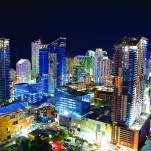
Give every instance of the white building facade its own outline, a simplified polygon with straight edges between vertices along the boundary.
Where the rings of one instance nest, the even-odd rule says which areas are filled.
[[[17,83],[30,83],[31,79],[31,64],[29,60],[27,59],[21,59],[17,62],[16,67],[17,79]]]
[[[97,48],[94,55],[93,64],[93,81],[97,84],[105,84],[109,77],[110,73],[110,60],[107,56],[107,52],[102,50],[101,48]]]

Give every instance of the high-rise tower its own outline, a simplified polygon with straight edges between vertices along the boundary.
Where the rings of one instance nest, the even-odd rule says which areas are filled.
[[[32,48],[31,53],[32,59],[31,57],[32,63],[32,79],[36,79],[37,76],[39,72],[39,49],[40,49],[42,44],[40,39],[36,41],[31,43],[31,50]]]
[[[57,80],[56,82],[57,76],[56,75],[57,65],[56,54],[54,53],[50,53],[48,54],[49,56],[49,66],[48,75],[49,79],[48,84],[49,82],[48,87],[48,93],[50,94],[54,94],[56,86],[56,84]]]
[[[125,125],[129,128],[133,123],[139,116],[142,110],[143,102],[144,91],[145,73],[145,62],[144,64],[146,50],[147,48],[147,39],[141,36],[137,39],[133,38],[129,38],[125,37],[123,38],[114,45],[115,49],[115,68],[114,79],[113,84],[114,82],[114,88],[112,118],[113,128],[112,135],[112,139],[114,143],[115,137],[115,127],[114,127],[116,124]]]
[[[42,82],[42,86],[44,94],[45,95],[47,96],[48,92],[48,74],[49,68],[48,70],[49,66],[48,53],[49,52],[48,47],[48,45],[42,45],[39,51],[39,82]]]
[[[17,82],[20,83],[30,83],[31,79],[31,64],[29,60],[27,59],[20,59],[16,64],[16,68],[17,78]]]
[[[107,64],[108,64],[107,61],[107,60],[109,61],[108,57],[107,56],[107,52],[102,50],[101,48],[97,48],[95,54],[94,53],[93,66],[93,73],[94,79],[93,79],[96,84],[105,84],[105,82],[107,78],[105,74],[106,70],[108,73],[109,68]],[[106,63],[106,67],[105,65]]]
[[[66,38],[61,37],[51,43],[49,46],[49,50],[50,54],[55,54],[55,57],[54,55],[56,62],[56,86],[61,86],[65,84],[66,80]],[[54,63],[54,62],[52,63],[53,65]],[[51,64],[51,62],[49,63]],[[53,66],[52,67],[53,69]]]
[[[46,93],[53,94],[56,87],[57,86],[61,86],[65,84],[66,80],[66,43],[66,38],[63,38],[61,37],[51,43],[50,44],[42,45],[40,50],[39,53],[39,79],[43,84],[44,92]]]
[[[10,97],[10,86],[9,88],[10,83],[9,79],[10,63],[10,52],[9,43],[9,39],[1,38],[0,39],[0,104],[3,105],[5,101],[9,99]]]

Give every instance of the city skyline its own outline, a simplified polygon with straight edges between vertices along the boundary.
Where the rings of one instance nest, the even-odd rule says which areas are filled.
[[[0,136],[0,147],[1,143],[8,144],[7,140],[18,140],[20,136],[24,139],[29,139],[28,145],[26,145],[26,150],[32,149],[32,139],[37,143],[36,137],[39,136],[44,141],[41,129],[51,134],[50,130],[60,129],[61,131],[66,129],[67,136],[60,139],[64,141],[69,137],[68,133],[72,134],[72,137],[78,137],[87,142],[87,151],[98,150],[106,151],[113,150],[125,150],[136,151],[145,146],[150,134],[150,129],[151,109],[150,105],[151,99],[150,88],[151,80],[150,76],[151,70],[151,58],[146,56],[148,39],[141,36],[139,38],[129,37],[125,37],[114,44],[116,50],[112,60],[108,59],[107,52],[97,47],[95,51],[88,50],[85,55],[78,55],[73,58],[66,58],[66,37],[61,37],[48,44],[44,44],[39,41],[32,42],[32,62],[30,64],[29,60],[21,59],[16,64],[16,72],[11,69],[9,73],[10,60],[9,51],[9,39],[0,38],[1,65],[0,68],[1,96],[9,91],[11,95],[1,99],[0,118],[1,131]],[[49,136],[49,140],[47,139],[48,148],[59,139],[54,136]],[[51,151],[62,151],[67,148],[59,140],[60,146],[57,150],[52,147]],[[79,146],[78,150],[85,151],[78,145],[76,140],[73,140],[74,146],[73,150]],[[32,69],[35,72],[31,72],[31,65],[34,65]],[[17,142],[14,147],[19,148]],[[40,133],[34,135],[36,130]],[[34,73],[32,78],[30,73]],[[7,118],[7,124],[4,122]]]
[[[128,0],[124,1],[117,0],[111,1],[102,1],[98,0],[92,1],[84,1],[34,0],[29,1],[23,0],[17,0],[13,1],[5,0],[0,2],[1,25],[0,23],[0,150],[37,151],[63,151],[67,150],[78,151],[109,151],[113,150],[118,151],[145,151],[150,150],[151,146],[151,41],[151,34],[150,30],[151,24],[151,20],[150,16],[151,12],[149,1]]]
[[[118,0],[113,2],[103,2],[97,1],[93,2],[75,2],[65,1],[67,2],[51,1],[46,0],[43,4],[39,1],[33,1],[28,2],[23,0],[24,1],[18,1],[12,2],[2,1],[0,13],[4,15],[1,16],[2,23],[0,26],[0,33],[1,37],[5,37],[10,39],[10,47],[11,63],[11,67],[15,67],[15,63],[21,58],[26,59],[26,58],[31,60],[31,42],[41,38],[42,43],[50,43],[54,39],[56,39],[61,36],[63,37],[67,37],[68,44],[67,47],[67,56],[74,56],[78,54],[84,55],[87,50],[93,50],[96,48],[103,48],[103,50],[108,52],[110,57],[114,51],[113,49],[113,45],[116,41],[116,39],[119,39],[124,36],[137,37],[135,36],[141,35],[148,38],[150,40],[151,37],[149,32],[151,24],[151,20],[149,15],[151,10],[149,8],[149,2],[128,1],[121,3]]]

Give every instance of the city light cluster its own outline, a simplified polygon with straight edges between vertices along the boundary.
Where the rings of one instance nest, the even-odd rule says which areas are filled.
[[[10,68],[10,50],[9,39],[0,38],[0,126],[0,144],[10,139],[16,139],[20,136],[28,137],[32,141],[36,140],[37,135],[43,141],[45,136],[48,140],[48,144],[52,146],[53,150],[56,148],[65,150],[69,145],[71,149],[77,147],[84,151],[83,146],[88,149],[105,151],[114,150],[124,151],[127,150],[132,150],[136,151],[141,148],[147,137],[149,137],[151,130],[150,125],[151,115],[151,54],[147,51],[148,41],[145,37],[140,36],[137,38],[124,37],[114,44],[115,52],[112,57],[109,57],[106,51],[101,48],[96,48],[96,50],[88,50],[85,55],[78,55],[74,57],[66,57],[66,38],[61,37],[54,41],[48,44],[42,44],[40,39],[31,43],[31,62],[27,59],[20,59],[16,64],[16,70]],[[68,142],[66,146],[66,138]]]

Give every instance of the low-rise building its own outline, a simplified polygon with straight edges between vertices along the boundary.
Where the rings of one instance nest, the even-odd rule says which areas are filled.
[[[24,135],[24,132],[30,127],[32,122],[33,122],[34,118],[34,116],[27,111],[23,105],[19,104],[13,104],[6,107],[0,108],[0,141],[2,141],[15,137],[19,135]]]
[[[113,90],[107,89],[103,90],[97,90],[94,94],[94,103],[97,104],[111,104],[113,99]]]
[[[38,109],[36,114],[37,116],[37,120],[41,121],[42,122],[48,122],[49,120],[53,120],[54,118],[54,113],[53,115],[54,110],[55,109],[50,106],[45,106],[47,107],[43,107],[39,109]]]
[[[81,119],[85,117],[90,111],[90,95],[91,94],[80,91],[78,91],[69,87],[70,86],[59,86],[61,87],[57,87],[55,93],[56,100],[55,107],[56,105],[56,110],[59,111],[59,114],[66,115],[64,116],[75,118]]]
[[[116,132],[116,139],[117,143],[123,146],[129,147],[130,148],[134,150],[134,151],[138,151],[138,149],[140,149],[144,143],[146,139],[146,136],[149,135],[150,127],[150,125],[151,115],[150,115],[146,113],[141,113],[141,114],[130,127],[128,127],[121,125],[117,125],[115,126]]]
[[[87,85],[85,83],[81,82],[74,82],[76,83],[72,83],[68,84],[68,86],[79,91],[84,90],[85,90]]]
[[[32,104],[40,101],[43,99],[42,85],[41,83],[31,84],[23,83],[19,83],[21,84],[15,84],[14,87],[14,97],[16,101],[21,101]]]
[[[91,110],[89,116],[88,114],[84,120],[74,119],[72,117],[71,121],[71,125],[70,127],[75,130],[79,128],[80,130],[80,135],[82,135],[84,139],[85,139],[92,143],[98,143],[96,144],[101,145],[102,142],[110,142],[111,140],[111,134],[112,130],[111,123],[111,108],[108,106],[104,106],[106,107],[99,107],[101,108]]]

